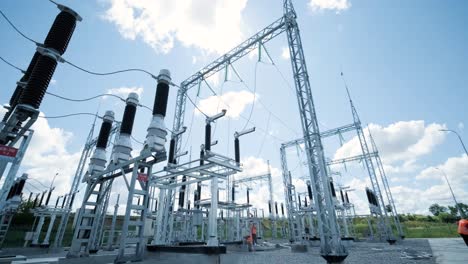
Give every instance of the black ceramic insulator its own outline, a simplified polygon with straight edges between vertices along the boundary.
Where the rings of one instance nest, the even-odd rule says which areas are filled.
[[[179,203],[178,201],[179,208],[183,208],[184,207],[184,203],[185,193],[186,186],[185,184],[181,186],[179,193]],[[186,177],[185,174],[182,178],[182,182],[186,182]]]
[[[376,206],[379,206],[378,200],[375,194],[376,193],[373,193],[373,197],[374,203]]]
[[[202,184],[201,182],[197,182],[197,201],[200,201],[201,199]],[[199,208],[199,205],[197,205],[197,208]]]
[[[299,194],[298,196],[299,208],[302,207],[301,204],[301,198]]]
[[[174,164],[172,163],[174,163],[175,151],[175,139],[171,139],[170,142],[169,152],[168,159],[168,163]]]
[[[283,217],[284,215],[284,206],[282,202],[281,204],[281,210]]]
[[[235,200],[235,188],[233,185],[231,194],[232,198],[232,202],[236,201]]]
[[[38,60],[29,80],[27,84],[22,93],[18,103],[21,104],[26,104],[38,109],[41,103],[48,86],[52,78],[54,72],[57,65],[57,61],[51,57],[45,56],[41,56]]]
[[[108,141],[110,133],[112,126],[112,122],[109,120],[104,120],[101,126],[97,142],[96,147],[99,148],[105,149],[107,146]]]
[[[32,191],[29,195],[27,202],[30,203],[31,201],[31,199],[33,194]]]
[[[38,198],[40,194],[37,194],[34,200],[33,208],[36,208],[38,200]]]
[[[204,156],[205,153],[203,149],[200,151],[200,165],[204,165],[204,158],[203,160]]]
[[[191,205],[190,200],[188,200],[187,209],[190,210],[191,209]]]
[[[74,193],[71,198],[70,202],[69,207],[71,210],[75,197],[75,193]]]
[[[52,48],[56,51],[61,55],[66,51],[68,45],[73,33],[76,26],[76,20],[75,16],[67,12],[61,11],[57,16],[44,42],[44,46],[48,48]]]
[[[127,104],[125,108],[122,122],[120,132],[122,134],[126,134],[131,135],[133,127],[136,111],[136,106],[132,104]]]
[[[272,213],[271,202],[270,200],[268,203],[269,213],[271,214]]]
[[[343,203],[345,202],[344,197],[343,191],[341,189],[340,191],[341,199]]]
[[[206,124],[205,129],[205,150],[211,150],[211,126],[208,122],[208,124]]]
[[[366,195],[369,203],[371,204],[372,203],[371,200],[370,196],[369,191],[370,190],[366,189]]]
[[[249,193],[249,189],[247,189],[247,204],[250,204],[250,198]]]
[[[55,208],[59,207],[58,206],[59,201],[60,197],[57,197],[56,204],[55,203]]]
[[[308,195],[310,200],[314,199],[312,198],[313,196],[312,197],[312,192],[311,185],[307,185]]]
[[[47,198],[45,202],[45,205],[48,205],[51,197],[52,191],[53,190],[50,190],[47,196]]]
[[[308,206],[307,201],[307,197],[305,197],[304,202],[304,206],[307,207]]]
[[[7,196],[7,200],[8,200],[12,197],[13,197],[17,187],[17,183],[15,182],[10,189],[8,194]]]
[[[67,196],[66,194],[63,198],[62,204],[61,208],[64,208]]]
[[[155,211],[157,211],[158,205],[158,200],[155,200],[155,201],[154,205],[155,203],[154,210]]]
[[[220,212],[221,218],[221,220],[224,220],[224,216],[223,211]]]
[[[346,203],[349,203],[349,199],[348,194],[349,193],[345,192]]]
[[[333,198],[334,197],[336,197],[336,194],[333,182],[331,180],[330,182],[330,186]]]
[[[161,82],[157,84],[157,88],[154,102],[153,111],[153,115],[162,115],[164,118],[166,115],[167,106],[169,91],[169,86],[167,83]]]
[[[20,195],[22,193],[24,186],[26,182],[26,179],[21,179],[18,184],[18,185],[15,195]]]
[[[240,148],[239,139],[237,138],[236,137],[234,141],[235,153],[235,161],[238,163],[240,163]]]
[[[275,210],[277,216],[278,214],[278,205],[276,201],[275,203]]]
[[[40,199],[38,206],[42,206],[42,204],[44,197],[46,193],[47,192],[43,192]]]

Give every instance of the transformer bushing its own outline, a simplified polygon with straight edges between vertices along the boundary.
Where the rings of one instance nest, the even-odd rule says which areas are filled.
[[[113,164],[117,164],[121,162],[127,161],[131,159],[131,153],[132,149],[131,140],[131,134],[133,127],[134,120],[136,112],[136,108],[139,102],[137,93],[130,93],[126,101],[126,105],[119,135],[115,145],[113,149],[112,157],[111,159]]]
[[[164,123],[164,119],[166,114],[167,104],[169,91],[169,87],[171,80],[170,71],[166,69],[162,69],[157,77],[158,81],[156,94],[154,103],[152,120],[147,130],[147,135],[144,150],[148,150],[157,152],[164,151],[164,146],[166,142],[167,131]]]
[[[106,150],[107,144],[112,126],[113,121],[114,122],[114,111],[106,111],[106,112],[103,118],[103,122],[101,126],[95,150],[92,157],[91,156],[88,172],[89,175],[93,175],[95,173],[101,172],[105,170],[107,160],[106,155]]]

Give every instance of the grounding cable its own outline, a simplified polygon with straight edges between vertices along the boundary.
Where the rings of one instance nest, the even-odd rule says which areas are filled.
[[[24,74],[25,72],[24,70],[14,65],[8,61],[4,59],[4,58],[0,56],[0,60],[1,60],[8,65],[20,71]]]

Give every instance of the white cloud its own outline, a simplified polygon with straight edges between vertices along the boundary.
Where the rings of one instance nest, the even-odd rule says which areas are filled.
[[[409,171],[418,168],[415,163],[420,157],[430,154],[436,146],[442,143],[446,136],[438,130],[445,128],[445,125],[433,123],[428,125],[422,120],[416,121],[402,121],[391,124],[385,127],[375,124],[370,124],[369,127],[373,136],[386,169],[396,171]],[[359,140],[356,136],[347,142],[335,152],[334,159],[338,159],[362,154]],[[368,135],[367,127],[364,134]]]
[[[227,110],[226,116],[234,118],[238,118],[248,105],[253,103],[254,99],[254,94],[248,91],[243,90],[237,92],[233,91],[227,92],[222,95],[220,100],[218,96],[211,96],[207,98],[199,101],[198,107],[206,114],[209,115],[214,115],[218,113],[223,109]],[[200,113],[196,108],[195,110],[197,115],[200,115]],[[258,97],[258,93],[255,97],[256,101]]]
[[[73,153],[69,151],[67,146],[71,141],[73,134],[60,128],[55,128],[50,126],[47,120],[43,118],[40,118],[33,124],[34,134],[22,163],[22,170],[30,175],[29,177],[35,179],[30,181],[25,187],[32,191],[37,193],[37,190],[28,185],[32,184],[39,188],[44,189],[42,185],[38,184],[37,180],[46,186],[50,185],[55,174],[59,173],[54,183],[56,187],[53,196],[54,197],[68,193],[80,156],[80,152]]]
[[[287,47],[282,47],[281,57],[286,60],[289,60],[290,58],[289,48]]]
[[[50,84],[52,85],[56,85],[57,84],[57,80],[55,79],[51,79]]]
[[[119,96],[124,98],[124,99],[128,97],[128,94],[133,92],[134,93],[138,94],[138,95],[141,99],[141,94],[143,93],[144,89],[141,87],[121,87],[119,88],[115,88],[109,89],[108,88],[107,93]]]
[[[159,1],[147,0],[138,1],[122,0],[109,0],[110,6],[103,17],[117,26],[119,31],[124,38],[133,40],[140,38],[157,52],[167,53],[175,46],[175,39],[187,47],[196,47],[208,52],[222,53],[233,47],[242,40],[243,35],[241,30],[242,12],[246,6],[248,0],[239,0],[235,1],[229,0],[163,0]]]
[[[457,126],[459,130],[463,130],[464,128],[464,123],[463,122],[459,122]]]
[[[325,10],[333,10],[337,12],[338,13],[343,10],[345,10],[351,7],[351,3],[347,0],[311,0],[309,1],[309,5],[314,11]]]

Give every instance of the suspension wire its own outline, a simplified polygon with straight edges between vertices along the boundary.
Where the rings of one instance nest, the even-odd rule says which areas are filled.
[[[100,119],[102,119],[104,118],[100,116],[93,113],[79,112],[81,113],[75,113],[63,115],[57,116],[40,116],[42,115],[38,116],[45,119],[56,119],[69,117],[73,116],[86,115],[96,117]]]
[[[156,79],[157,79],[157,77],[148,71],[143,69],[137,68],[132,68],[114,71],[110,72],[106,72],[102,73],[103,72],[97,72],[85,69],[82,67],[78,66],[70,61],[64,60],[64,62],[79,70],[80,70],[89,74],[100,76],[112,75],[121,73],[130,72],[142,72],[148,74],[151,78]]]
[[[254,110],[256,98],[257,80],[257,74],[258,60],[255,65],[254,74],[254,81],[253,94],[253,98],[250,111],[249,114],[248,119],[243,128],[242,131],[246,129],[248,124],[248,120],[249,122],[251,118]],[[238,75],[238,74],[235,70],[236,75]],[[232,64],[231,67],[233,68]]]
[[[141,145],[144,145],[144,143],[138,140],[132,135],[130,135],[133,140],[137,143]]]
[[[298,134],[297,131],[296,131],[290,127],[280,118],[270,110],[269,109],[263,102],[261,99],[258,99],[259,102],[266,110],[268,112],[284,126],[294,133],[297,137]],[[252,92],[252,90],[245,82],[237,72],[238,71],[234,71],[237,76],[241,81],[241,82],[245,88]]]
[[[259,150],[257,154],[257,158],[258,157],[261,155],[265,141],[266,137],[266,135],[264,135],[264,136],[261,143]],[[271,114],[269,114],[268,117],[267,121],[266,130],[268,131],[269,129]]]
[[[0,60],[1,60],[5,63],[13,68],[17,69],[17,70],[21,71],[22,74],[25,74],[25,71],[22,69],[16,66],[5,59],[1,56],[0,55]]]
[[[31,38],[30,38],[20,31],[10,20],[4,13],[1,9],[0,12],[0,13],[4,18],[17,33],[21,35],[21,36],[29,41],[33,42],[35,45],[39,46],[42,44],[36,41]]]
[[[55,97],[68,101],[77,102],[83,102],[92,100],[100,97],[111,96],[119,99],[124,102],[126,100],[121,97],[113,94],[100,94],[89,98],[81,99],[75,99],[69,98],[62,96],[49,92],[45,91],[47,92],[45,93]]]
[[[185,143],[183,148],[181,149],[186,149],[187,146],[190,138],[191,141],[191,136],[192,130],[194,119],[195,111],[192,111],[192,115],[189,128],[187,139]],[[198,98],[200,97],[196,96],[195,101],[196,104]]]

